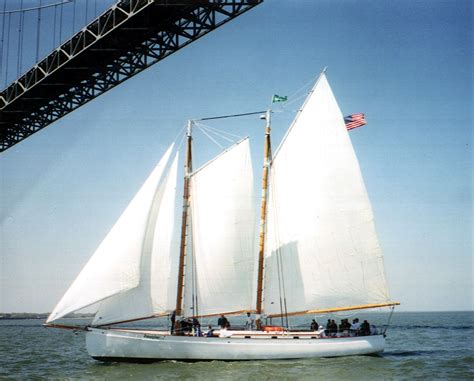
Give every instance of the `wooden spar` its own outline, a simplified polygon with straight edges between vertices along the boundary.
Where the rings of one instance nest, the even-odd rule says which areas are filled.
[[[182,220],[181,226],[180,249],[178,275],[177,297],[176,304],[176,315],[178,316],[182,315],[184,287],[186,249],[187,241],[187,226],[189,203],[190,174],[192,171],[192,121],[188,120],[187,137],[187,146],[185,164],[185,169],[184,184],[183,197]]]
[[[191,316],[195,318],[204,318],[217,316],[224,315],[228,315],[226,316],[233,315],[238,315],[246,313],[256,313],[256,311],[254,310],[238,310],[240,311],[222,312],[210,314],[202,315]]]
[[[263,285],[264,261],[264,250],[266,227],[267,201],[268,187],[268,178],[271,156],[271,142],[270,138],[271,126],[270,120],[271,114],[271,110],[267,110],[265,117],[266,121],[264,149],[264,160],[262,178],[262,191],[260,217],[259,249],[258,266],[257,293],[256,314],[262,314]]]
[[[86,331],[88,330],[87,327],[81,326],[75,326],[59,324],[54,324],[47,323],[43,324],[43,327],[50,328],[66,329],[71,330],[82,330]]]
[[[110,323],[97,325],[93,325],[93,327],[111,326],[112,325],[127,323],[138,321],[140,321],[150,319],[167,316],[171,314],[166,313],[162,313],[160,314],[156,314],[144,317],[126,320],[119,321]]]
[[[269,318],[272,318],[284,316],[295,316],[307,314],[316,314],[336,312],[345,311],[365,309],[384,307],[391,306],[400,305],[400,302],[386,302],[388,303],[369,304],[352,306],[344,307],[340,307],[324,309],[307,310],[305,311],[293,312],[282,315],[283,314],[276,314],[268,315]]]

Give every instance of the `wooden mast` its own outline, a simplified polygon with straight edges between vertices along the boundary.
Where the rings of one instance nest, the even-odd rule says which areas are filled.
[[[183,304],[184,284],[186,251],[187,245],[187,227],[189,203],[189,198],[190,194],[189,190],[190,184],[190,175],[192,171],[192,122],[190,119],[188,122],[186,138],[187,138],[187,144],[185,164],[184,189],[183,194],[182,221],[181,225],[180,248],[177,291],[176,310],[176,315],[179,316],[182,314]]]
[[[271,110],[268,110],[265,115],[266,122],[264,148],[264,157],[262,179],[262,189],[260,217],[259,249],[258,266],[257,298],[256,309],[256,314],[261,314],[262,310],[263,288],[264,258],[264,250],[266,227],[267,204],[268,186],[268,178],[271,156],[271,142],[270,138],[271,126]]]

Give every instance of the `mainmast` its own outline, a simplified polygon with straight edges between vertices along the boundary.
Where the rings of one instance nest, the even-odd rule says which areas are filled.
[[[185,165],[184,187],[183,194],[182,221],[181,226],[180,249],[178,275],[177,297],[176,304],[176,315],[178,316],[182,314],[183,300],[184,289],[185,265],[187,242],[187,227],[189,203],[189,198],[190,194],[189,190],[190,184],[190,175],[192,171],[192,120],[188,121],[186,138],[187,142]]]
[[[262,310],[263,288],[264,257],[264,250],[266,227],[267,204],[268,186],[268,175],[270,166],[271,154],[271,142],[270,138],[271,126],[271,110],[267,110],[264,117],[266,121],[264,148],[264,155],[262,179],[262,192],[261,205],[260,222],[259,245],[258,270],[257,297],[256,310],[256,314],[261,314]]]

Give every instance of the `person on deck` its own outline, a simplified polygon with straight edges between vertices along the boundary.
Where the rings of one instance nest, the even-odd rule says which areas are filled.
[[[339,326],[339,332],[344,336],[348,336],[349,334],[351,324],[349,323],[348,319],[343,319],[342,318],[341,323]]]
[[[316,319],[312,319],[311,325],[310,327],[311,331],[317,331],[319,329],[319,325],[318,324],[315,320]]]
[[[206,337],[213,337],[214,335],[214,329],[211,328],[213,327],[209,325],[208,328],[208,330],[206,334]]]
[[[173,311],[173,312],[170,317],[171,326],[170,333],[170,334],[174,334],[175,332],[175,325],[176,315],[176,311]]]
[[[355,319],[354,319],[350,329],[353,334],[353,335],[358,336],[360,332],[360,326],[359,319],[357,318]]]
[[[364,320],[360,327],[360,332],[361,336],[367,336],[371,334],[370,324],[369,324],[367,320]]]
[[[255,319],[256,330],[262,330],[261,314],[260,316],[260,314],[256,314]]]
[[[247,318],[245,326],[246,331],[247,330],[253,330],[254,324],[254,319],[252,318],[250,313],[247,313]]]
[[[195,336],[202,336],[201,327],[199,322],[197,318],[193,318],[192,323],[192,324],[194,331]]]
[[[325,332],[326,336],[330,336],[331,332],[331,321],[332,320],[328,319],[326,327],[326,331]]]
[[[331,320],[330,331],[332,337],[336,337],[337,336],[338,328],[337,324],[336,324],[335,320]]]
[[[230,324],[227,318],[223,315],[221,315],[221,316],[218,320],[218,325],[219,325],[221,329],[226,329],[230,328]]]

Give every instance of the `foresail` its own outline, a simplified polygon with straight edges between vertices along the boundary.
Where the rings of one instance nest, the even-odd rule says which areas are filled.
[[[252,166],[248,139],[245,139],[222,154],[192,175],[191,179],[192,253],[188,251],[189,262],[194,261],[194,273],[187,267],[185,293],[193,292],[189,283],[194,281],[195,305],[191,305],[189,295],[185,295],[185,314],[204,315],[254,309],[255,277],[254,273],[256,258],[255,244],[256,240]]]
[[[177,240],[172,240],[175,226],[175,212],[178,154],[177,152],[166,178],[161,183],[155,195],[150,214],[144,239],[143,252],[140,267],[140,283],[137,287],[110,297],[102,302],[93,321],[93,325],[100,325],[137,319],[169,313],[173,310],[176,298],[177,266]]]
[[[137,287],[140,281],[140,267],[144,238],[150,211],[157,189],[170,156],[173,146],[171,145],[156,167],[115,224],[48,318],[47,322],[51,322],[71,313],[96,303],[117,294]]]
[[[387,302],[389,297],[384,274],[382,254],[375,231],[373,215],[358,163],[339,108],[324,74],[320,78],[272,161],[270,180],[265,258],[264,310],[266,314],[279,314],[286,309],[288,313],[327,308]]]

